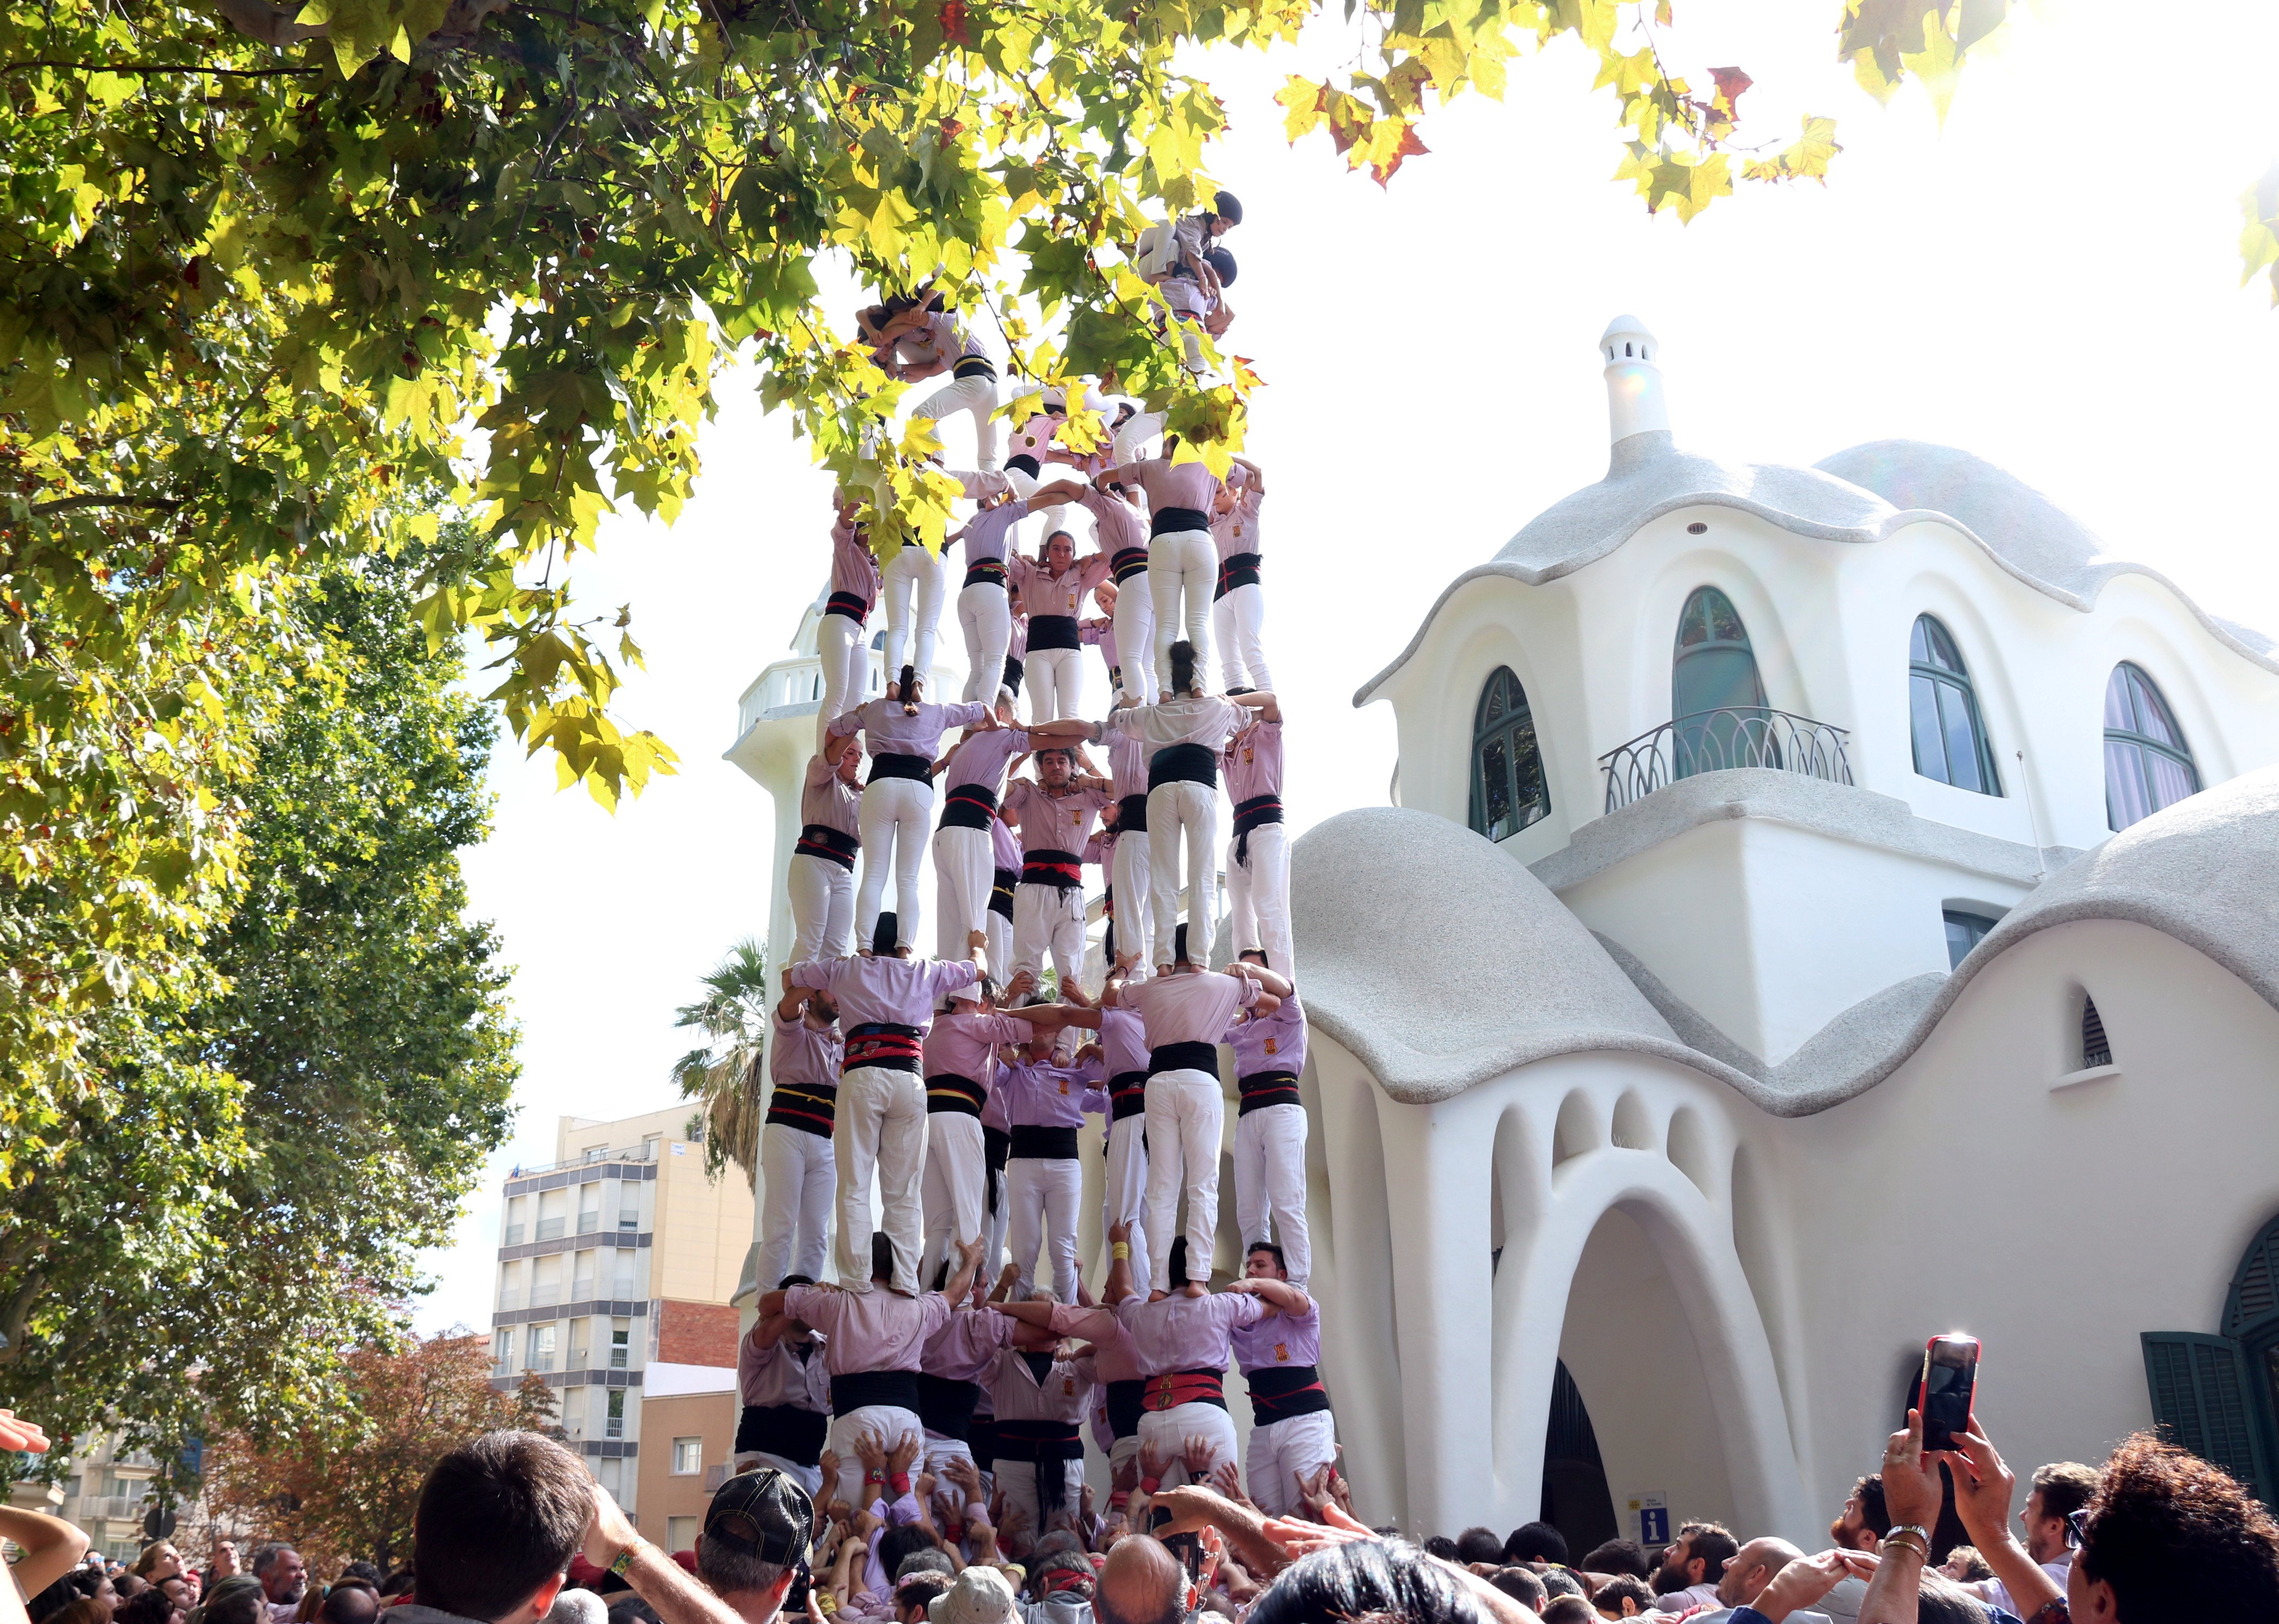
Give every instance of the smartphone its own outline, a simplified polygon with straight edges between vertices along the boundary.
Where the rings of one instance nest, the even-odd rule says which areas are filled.
[[[1201,1538],[1198,1534],[1163,1535],[1157,1531],[1171,1520],[1172,1514],[1169,1508],[1157,1507],[1151,1510],[1150,1530],[1180,1562],[1191,1584],[1200,1583],[1204,1557]]]
[[[1922,1420],[1922,1448],[1926,1452],[1953,1448],[1955,1436],[1969,1429],[1980,1345],[1976,1338],[1958,1333],[1932,1337],[1926,1346],[1915,1405]]]

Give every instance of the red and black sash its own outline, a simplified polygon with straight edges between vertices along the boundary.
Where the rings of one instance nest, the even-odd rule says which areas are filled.
[[[1013,902],[1015,888],[1020,878],[1019,870],[998,868],[993,870],[993,885],[987,910],[1010,921],[1013,916]]]
[[[919,1071],[923,1036],[917,1028],[894,1023],[864,1023],[853,1027],[847,1037],[841,1074],[863,1067],[878,1067],[909,1072]]]
[[[819,858],[852,870],[859,846],[856,837],[827,825],[808,824],[803,826],[794,854]]]
[[[1118,829],[1120,833],[1144,833],[1147,831],[1147,796],[1142,793],[1121,797],[1118,803]]]
[[[1266,824],[1279,823],[1284,821],[1284,808],[1278,794],[1263,794],[1246,799],[1235,805],[1233,826],[1236,862],[1247,867],[1247,836],[1252,831]]]
[[[1019,884],[1049,885],[1063,892],[1082,884],[1082,862],[1078,854],[1060,850],[1040,849],[1024,853],[1024,867],[1019,877]]]
[[[902,1408],[916,1414],[919,1403],[919,1374],[909,1370],[897,1369],[849,1373],[833,1376],[830,1381],[833,1413],[842,1417],[859,1408],[875,1405]]]
[[[884,778],[903,778],[917,781],[931,786],[932,762],[925,755],[893,752],[879,752],[872,754],[871,772],[866,783],[876,783]]]
[[[833,591],[828,599],[825,614],[838,615],[855,620],[858,624],[865,624],[871,607],[871,601],[862,594],[848,591]]]
[[[1145,574],[1148,562],[1148,549],[1143,546],[1119,548],[1111,557],[1111,571],[1114,581],[1120,588],[1133,577]]]
[[[1270,1070],[1244,1075],[1238,1078],[1239,1096],[1239,1116],[1272,1106],[1301,1104],[1296,1074],[1286,1070]]]
[[[1040,1463],[1082,1459],[1084,1452],[1078,1425],[1047,1420],[1000,1420],[996,1422],[994,1459]]]
[[[978,585],[993,585],[1001,588],[1006,585],[1007,565],[1002,558],[977,560],[970,563],[962,586],[969,587]]]
[[[999,801],[996,793],[987,784],[972,783],[954,785],[948,791],[940,823],[941,828],[966,828],[987,831],[990,828]]]
[[[926,1076],[928,1112],[964,1114],[978,1117],[986,1101],[986,1090],[978,1083],[960,1074],[932,1074]]]
[[[1111,1107],[1110,1122],[1144,1115],[1146,1071],[1130,1071],[1116,1074],[1109,1082]]]
[[[1245,1373],[1255,1424],[1264,1425],[1331,1408],[1316,1366],[1270,1366]]]
[[[1223,1371],[1194,1369],[1163,1374],[1147,1378],[1144,1383],[1142,1404],[1146,1410],[1162,1412],[1189,1403],[1205,1403],[1225,1408]]]
[[[764,1120],[767,1123],[782,1125],[828,1139],[832,1138],[835,1117],[836,1084],[776,1083],[773,1086]]]
[[[1214,595],[1215,601],[1239,586],[1260,585],[1261,555],[1254,552],[1232,555],[1220,563]]]
[[[1216,1075],[1217,1063],[1216,1045],[1200,1041],[1186,1041],[1155,1046],[1150,1049],[1148,1076],[1178,1069],[1189,1069]]]

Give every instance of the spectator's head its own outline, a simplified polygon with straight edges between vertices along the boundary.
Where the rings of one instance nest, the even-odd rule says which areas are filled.
[[[1016,1597],[1008,1580],[994,1567],[978,1565],[965,1568],[953,1582],[930,1602],[926,1616],[934,1624],[1010,1624],[1018,1617]]]
[[[241,1552],[235,1541],[219,1537],[213,1544],[210,1566],[216,1580],[234,1574],[241,1571]]]
[[[322,1624],[372,1624],[380,1611],[376,1590],[366,1581],[344,1578],[334,1584],[326,1595],[318,1616]]]
[[[1119,1540],[1109,1555],[1095,1591],[1094,1613],[1101,1624],[1180,1624],[1187,1611],[1192,1592],[1185,1569],[1161,1541],[1144,1536]]]
[[[1456,1542],[1445,1536],[1436,1535],[1428,1536],[1422,1541],[1422,1548],[1426,1554],[1440,1559],[1453,1561],[1457,1559],[1457,1550]]]
[[[1927,1570],[1920,1574],[1916,1613],[1917,1624],[1991,1624],[1991,1615],[1985,1605],[1937,1570]]]
[[[648,1603],[628,1588],[610,1598],[607,1609],[608,1624],[662,1624],[659,1616]]]
[[[428,1472],[414,1511],[414,1538],[418,1559],[417,1592],[420,1604],[476,1620],[505,1621],[543,1617],[561,1588],[570,1559],[579,1551],[595,1506],[593,1482],[578,1459],[559,1444],[530,1431],[496,1430],[481,1436],[443,1456]]]
[[[1585,1588],[1573,1574],[1562,1567],[1553,1567],[1546,1569],[1539,1576],[1547,1596],[1555,1597],[1562,1595],[1588,1596]]]
[[[1776,1537],[1760,1537],[1747,1542],[1726,1563],[1717,1585],[1717,1601],[1721,1606],[1731,1608],[1752,1605],[1757,1597],[1789,1563],[1801,1559],[1804,1553],[1792,1544]]]
[[[878,1561],[888,1575],[898,1578],[904,1573],[904,1564],[915,1556],[936,1551],[932,1537],[923,1526],[914,1523],[887,1528],[880,1537],[878,1548]]]
[[[340,1577],[341,1581],[361,1581],[377,1590],[381,1576],[380,1569],[370,1561],[357,1560],[349,1562],[343,1567]]]
[[[1679,1535],[1664,1553],[1662,1563],[1653,1581],[1658,1595],[1669,1595],[1700,1584],[1715,1585],[1720,1582],[1727,1565],[1738,1549],[1730,1533],[1715,1523],[1688,1522],[1680,1528]]]
[[[930,1547],[911,1551],[897,1564],[894,1576],[897,1581],[921,1574],[932,1573],[953,1578],[957,1570],[956,1566],[946,1552],[938,1548]]]
[[[170,1540],[158,1540],[144,1546],[130,1571],[137,1577],[153,1582],[182,1571],[183,1564],[178,1550]]]
[[[1508,1566],[1498,1570],[1489,1580],[1490,1583],[1532,1611],[1539,1613],[1545,1605],[1548,1593],[1541,1578],[1532,1569],[1520,1566]]]
[[[1499,1567],[1505,1565],[1504,1544],[1487,1528],[1476,1526],[1463,1530],[1456,1538],[1456,1560],[1466,1565],[1478,1563]]]
[[[697,1576],[749,1624],[764,1624],[779,1614],[809,1553],[812,1536],[813,1502],[801,1485],[779,1470],[765,1467],[729,1478],[715,1494],[707,1511],[695,1550]]]
[[[26,1609],[32,1624],[41,1624],[83,1597],[74,1582],[73,1574],[67,1574],[27,1600]]]
[[[379,1585],[379,1593],[384,1600],[411,1594],[416,1587],[416,1576],[413,1569],[408,1566],[393,1570]]]
[[[2279,1527],[2230,1475],[2147,1432],[2126,1439],[2106,1463],[2098,1489],[2080,1518],[2080,1544],[2067,1583],[2068,1605],[2075,1624],[2167,1624],[2168,1620],[2279,1618]]]
[[[264,1593],[271,1603],[290,1603],[298,1601],[306,1590],[306,1566],[297,1551],[287,1544],[273,1543],[257,1548],[250,1563],[252,1574],[260,1581]]]
[[[1578,1594],[1564,1594],[1551,1598],[1541,1611],[1542,1624],[1596,1624],[1597,1616],[1590,1602]]]
[[[116,1595],[122,1603],[150,1588],[147,1581],[140,1577],[130,1570],[119,1574],[113,1581]]]
[[[1547,1522],[1538,1521],[1524,1524],[1512,1531],[1504,1542],[1502,1557],[1509,1563],[1548,1562],[1564,1566],[1570,1560],[1568,1542],[1556,1528]]]
[[[115,1611],[119,1600],[114,1582],[101,1567],[86,1567],[74,1571],[71,1578],[81,1597],[96,1604],[107,1621]]]
[[[194,1578],[190,1575],[178,1574],[157,1581],[156,1587],[165,1592],[180,1607],[186,1609],[196,1604],[196,1595]]]
[[[1891,1527],[1879,1474],[1859,1478],[1839,1517],[1830,1526],[1830,1536],[1838,1549],[1873,1551]]]
[[[1096,1574],[1088,1558],[1079,1547],[1043,1556],[1032,1556],[1031,1582],[1036,1600],[1041,1602],[1055,1595],[1067,1594],[1089,1602],[1096,1590]]]
[[[1984,1581],[1993,1576],[1991,1569],[1981,1552],[1974,1545],[1963,1544],[1952,1548],[1945,1562],[1940,1566],[1939,1571],[1953,1581],[1966,1584]]]
[[[113,1614],[114,1624],[171,1624],[181,1613],[177,1605],[164,1590],[146,1584],[142,1590],[122,1604]]]
[[[2073,1513],[2087,1505],[2097,1490],[2100,1478],[2097,1469],[2075,1461],[2046,1464],[2035,1472],[2020,1518],[2024,1528],[2026,1550],[2037,1565],[2060,1560],[2071,1545],[2068,1521]]]
[[[1642,1546],[1634,1542],[1612,1539],[1594,1548],[1577,1565],[1586,1573],[1635,1576],[1642,1580],[1651,1575],[1654,1567]]]
[[[1592,1598],[1594,1608],[1604,1619],[1617,1620],[1638,1615],[1653,1608],[1654,1596],[1645,1579],[1632,1574],[1618,1574],[1600,1585]]]
[[[107,1608],[89,1597],[81,1596],[50,1616],[46,1624],[111,1624],[112,1614]]]
[[[1486,1615],[1462,1580],[1404,1542],[1354,1542],[1308,1555],[1282,1572],[1254,1605],[1247,1624],[1330,1624],[1368,1618],[1399,1619],[1405,1624],[1483,1624]]]
[[[952,1578],[948,1574],[930,1569],[912,1573],[895,1586],[893,1603],[894,1616],[899,1624],[916,1624],[927,1617],[931,1602],[951,1587]]]
[[[208,1592],[202,1608],[202,1624],[267,1624],[267,1602],[260,1582],[249,1574],[238,1574],[224,1578]]]
[[[1288,1281],[1285,1248],[1276,1243],[1262,1239],[1252,1243],[1246,1255],[1244,1274],[1247,1278]]]

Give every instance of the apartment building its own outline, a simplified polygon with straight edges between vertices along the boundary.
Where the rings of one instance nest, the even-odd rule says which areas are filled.
[[[730,1305],[754,1223],[752,1185],[733,1172],[706,1177],[701,1118],[684,1105],[615,1122],[561,1118],[552,1163],[516,1168],[504,1183],[493,1336],[493,1383],[504,1390],[535,1373],[555,1390],[565,1440],[638,1522],[644,1497],[643,1398],[653,1390],[680,1398],[707,1395],[732,1417],[736,1312]],[[726,1448],[684,1414],[673,1417],[674,1436],[694,1440],[695,1479],[702,1485],[726,1462]],[[656,1450],[685,1455],[666,1436],[655,1441]]]

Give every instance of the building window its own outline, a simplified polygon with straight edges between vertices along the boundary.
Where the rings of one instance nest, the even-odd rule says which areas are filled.
[[[672,1445],[672,1474],[678,1475],[697,1475],[702,1472],[703,1444],[701,1436],[674,1438]]]
[[[625,1436],[625,1389],[611,1389],[607,1391],[606,1403],[604,1436],[610,1439],[618,1439]]]
[[[526,1369],[539,1372],[552,1372],[556,1367],[558,1327],[555,1324],[549,1323],[531,1328]]]
[[[698,1532],[699,1520],[693,1516],[675,1516],[667,1519],[667,1533],[666,1544],[670,1554],[694,1549]]]
[[[595,1232],[600,1228],[602,1181],[595,1179],[580,1186],[577,1233],[582,1235]]]
[[[2219,1333],[2146,1331],[2142,1341],[2153,1416],[2162,1436],[2224,1469],[2267,1504],[2279,1490],[2279,1218],[2274,1218],[2252,1239],[2233,1275]]]
[[[2081,1065],[2083,1069],[2113,1064],[2112,1052],[2101,1016],[2092,999],[2085,997],[2081,1023],[2082,1052]]]
[[[624,1369],[628,1367],[630,1343],[630,1321],[625,1319],[618,1319],[611,1322],[609,1367],[614,1369]]]
[[[494,1375],[505,1376],[512,1373],[516,1344],[516,1332],[513,1327],[503,1327],[495,1331]]]
[[[1963,789],[1999,797],[2003,792],[1969,675],[1950,633],[1936,618],[1923,614],[1914,624],[1909,647],[1909,688],[1914,765],[1916,774]]]
[[[1949,908],[1944,911],[1943,915],[1951,969],[1958,967],[1962,960],[1993,927],[1996,922],[1993,918],[1967,911]]]
[[[1767,701],[1747,632],[1729,597],[1716,587],[1703,586],[1690,594],[1680,615],[1673,657],[1672,697],[1674,742],[1673,778],[1681,778],[1738,763],[1747,756],[1746,741],[1763,731]]]
[[[592,1300],[596,1284],[596,1251],[590,1249],[579,1251],[573,1254],[573,1282],[570,1299],[574,1302]]]
[[[1499,667],[1489,678],[1477,707],[1471,755],[1471,776],[1469,826],[1492,840],[1500,841],[1546,816],[1550,805],[1531,709],[1519,680],[1508,668]]]
[[[2201,785],[2192,755],[2152,678],[2133,663],[2124,663],[2115,667],[2108,682],[2103,712],[2108,825],[2115,832],[2199,791]]]

